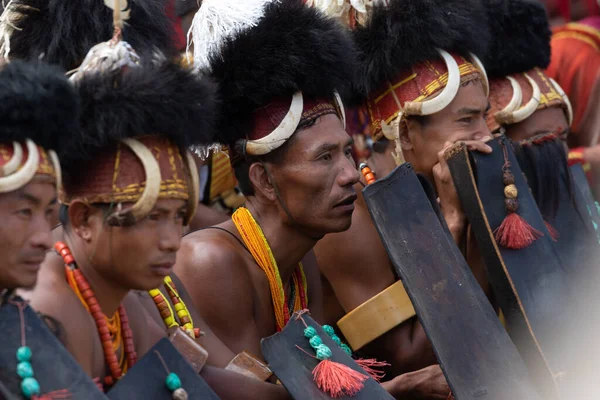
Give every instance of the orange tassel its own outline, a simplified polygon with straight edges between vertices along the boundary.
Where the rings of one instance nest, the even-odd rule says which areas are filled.
[[[385,377],[385,372],[378,369],[379,368],[383,369],[387,366],[390,366],[390,364],[384,361],[378,361],[373,358],[369,359],[355,359],[355,361],[358,365],[362,367],[363,370],[371,376],[375,381],[380,382],[383,377]]]
[[[368,379],[368,377],[342,364],[331,361],[326,359],[320,362],[313,370],[313,377],[318,388],[326,393],[333,398],[338,398],[346,396],[352,397],[358,393],[364,386],[363,382]]]
[[[510,212],[505,218],[501,225],[494,231],[495,238],[498,244],[504,247],[517,250],[525,248],[532,244],[534,241],[543,236],[543,233],[534,228],[523,218],[515,212]]]
[[[547,229],[549,231],[550,237],[551,237],[553,241],[557,242],[559,237],[559,232],[549,223],[550,222],[544,221]]]

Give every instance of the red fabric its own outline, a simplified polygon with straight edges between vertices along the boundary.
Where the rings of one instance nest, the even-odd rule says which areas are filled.
[[[176,15],[175,10],[175,0],[169,0],[166,6],[166,13],[168,17],[172,22],[173,28],[175,34],[174,41],[175,45],[179,51],[183,52],[186,48],[186,36],[181,27],[181,19]]]
[[[255,111],[254,116],[254,127],[247,139],[254,140],[260,139],[272,133],[281,123],[283,119],[290,109],[292,98],[286,99],[278,99],[273,101],[269,104]],[[301,121],[311,120],[323,115],[338,113],[337,109],[332,100],[318,99],[306,99],[305,97],[304,101]]]
[[[600,75],[600,31],[589,26],[577,23],[571,23],[554,30],[551,43],[552,47],[552,56],[551,63],[546,72],[550,77],[554,78],[565,91],[572,103],[574,114],[574,121],[572,129],[575,133],[579,131],[583,116],[587,108],[592,89]]]

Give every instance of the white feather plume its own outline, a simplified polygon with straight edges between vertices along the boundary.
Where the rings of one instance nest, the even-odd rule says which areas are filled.
[[[195,70],[206,69],[209,65],[209,55],[213,52],[217,51],[224,40],[239,31],[255,26],[264,13],[264,5],[280,0],[203,0],[200,8],[194,17],[191,27],[188,33],[188,52],[193,44],[193,61]]]

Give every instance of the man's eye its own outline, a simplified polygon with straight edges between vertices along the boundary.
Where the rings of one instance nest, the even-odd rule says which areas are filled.
[[[160,219],[160,215],[158,214],[150,214],[146,217],[150,220],[156,221]]]
[[[471,117],[467,117],[465,118],[461,118],[459,121],[459,122],[467,124],[472,122],[472,118]]]
[[[327,153],[319,157],[319,160],[328,161],[332,160],[332,157],[330,153]]]
[[[26,217],[31,217],[32,215],[33,214],[31,209],[20,209],[22,210],[18,210],[17,213],[18,215]]]

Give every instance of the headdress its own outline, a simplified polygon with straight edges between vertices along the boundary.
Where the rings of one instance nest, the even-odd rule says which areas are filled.
[[[569,123],[572,123],[573,113],[568,98],[558,84],[543,72],[550,62],[550,43],[551,33],[544,6],[536,0],[488,0],[486,5],[493,39],[488,53],[484,59],[490,78],[490,109],[487,120],[488,126],[492,132],[499,132],[503,127],[523,121],[539,110],[551,107],[558,107],[564,110]],[[548,221],[553,221],[558,209],[560,194],[561,180],[569,177],[563,140],[566,133],[558,130],[530,138],[514,144],[515,152],[521,168],[525,172],[541,212],[546,219],[549,231],[556,237],[556,233]]]
[[[10,192],[25,186],[36,176],[44,176],[59,184],[61,179],[60,165],[54,149],[58,150],[67,138],[78,135],[79,102],[74,89],[61,72],[52,66],[35,63],[29,64],[15,61],[0,68],[0,193]]]
[[[0,20],[0,57],[15,59],[35,60],[42,59],[47,63],[58,64],[69,71],[80,65],[90,48],[98,43],[111,39],[113,32],[113,10],[115,0],[79,0],[75,1],[53,0],[10,0]],[[123,38],[134,47],[143,59],[151,60],[155,54],[163,54],[168,57],[175,56],[177,52],[174,46],[174,33],[165,12],[165,5],[163,0],[120,0],[121,17],[126,23],[123,30]]]
[[[371,119],[374,138],[378,139],[385,135],[388,139],[395,140],[399,135],[398,127],[402,117],[413,115],[429,115],[442,110],[454,99],[462,83],[481,78],[487,90],[487,80],[484,69],[476,55],[483,55],[487,44],[488,35],[485,14],[479,1],[451,0],[389,0],[387,5],[382,2],[373,6],[370,17],[365,26],[358,26],[354,35],[360,56],[358,79],[358,87],[367,97],[367,104]]]
[[[536,110],[551,107],[563,107],[571,124],[573,115],[570,103],[564,92],[556,82],[546,76],[543,71],[550,63],[550,41],[551,33],[544,6],[540,2],[533,0],[488,0],[486,5],[492,38],[488,53],[483,59],[490,78],[490,110],[487,123],[493,133],[503,126],[520,122],[532,115]]]
[[[82,103],[81,134],[73,137],[61,158],[65,167],[64,190],[60,200],[67,205],[74,200],[115,205],[115,209],[110,218],[109,223],[133,223],[147,215],[161,198],[183,199],[188,201],[190,208],[187,221],[193,216],[199,197],[199,185],[196,165],[187,147],[212,142],[213,120],[216,110],[213,85],[176,65],[167,61],[139,66],[139,58],[129,44],[120,40],[121,21],[115,11],[115,35],[110,41],[96,45],[90,51],[79,71],[72,78],[76,84]],[[124,207],[123,203],[132,203],[132,207]]]
[[[282,146],[302,124],[329,113],[335,113],[343,119],[343,107],[340,98],[350,93],[350,84],[354,78],[354,49],[349,35],[337,22],[299,0],[274,1],[254,0],[250,2],[215,0],[204,1],[194,21],[193,37],[196,66],[217,81],[223,106],[218,130],[220,142],[231,147],[234,158],[264,155]],[[217,38],[212,32],[219,32],[223,35]],[[209,60],[206,66],[202,59]],[[201,48],[209,54],[201,53]]]

